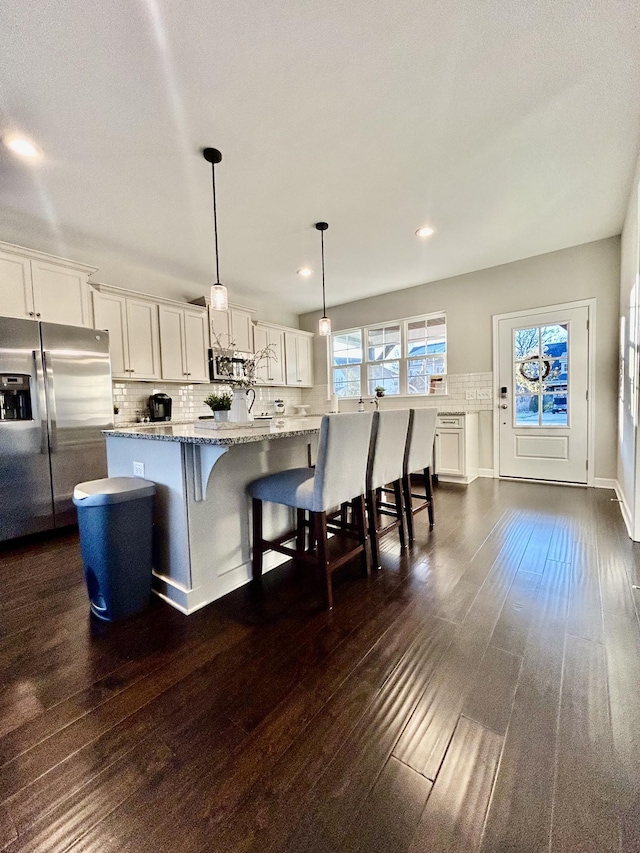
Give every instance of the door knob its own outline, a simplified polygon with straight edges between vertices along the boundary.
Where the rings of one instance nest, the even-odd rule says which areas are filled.
[[[501,403],[501,408],[504,409],[508,409],[508,405],[504,403],[502,405]]]

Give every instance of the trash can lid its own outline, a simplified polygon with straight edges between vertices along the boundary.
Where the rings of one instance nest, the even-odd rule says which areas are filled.
[[[121,503],[155,495],[156,487],[155,483],[144,479],[132,477],[112,477],[89,481],[76,485],[73,495],[74,503],[79,506],[94,506]]]

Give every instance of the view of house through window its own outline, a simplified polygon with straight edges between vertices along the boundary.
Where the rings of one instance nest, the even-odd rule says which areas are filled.
[[[515,414],[515,425],[520,426],[568,426],[568,327],[567,323],[519,329],[514,330]]]
[[[378,388],[384,389],[385,395],[424,395],[430,393],[430,376],[446,374],[446,316],[442,314],[420,316],[337,333],[331,336],[330,346],[333,394],[343,397],[373,396]]]

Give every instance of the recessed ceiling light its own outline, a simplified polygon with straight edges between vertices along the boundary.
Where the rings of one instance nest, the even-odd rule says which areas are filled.
[[[15,154],[22,157],[33,160],[41,158],[43,155],[42,149],[26,137],[22,137],[14,135],[4,137],[3,141],[6,147]]]
[[[429,226],[425,226],[420,228],[415,232],[416,236],[422,239],[427,238],[431,236],[435,233],[435,229]]]
[[[305,278],[306,278],[310,277],[313,273],[314,272],[310,269],[305,267],[298,270],[297,269],[297,274]]]

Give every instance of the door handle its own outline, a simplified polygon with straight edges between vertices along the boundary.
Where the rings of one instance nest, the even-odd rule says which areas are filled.
[[[45,388],[45,376],[42,351],[39,349],[33,351],[35,366],[37,397],[40,420],[41,438],[41,454],[49,454],[49,443],[46,414],[47,410],[47,404]]]
[[[57,421],[55,392],[52,367],[50,363],[50,354],[43,350],[42,355],[43,372],[47,407],[49,430],[49,444],[50,452],[53,453],[57,451]]]

